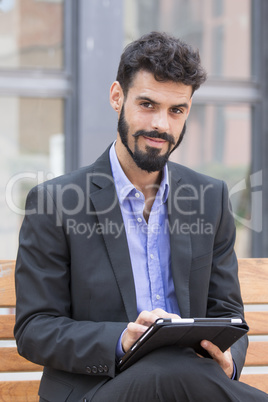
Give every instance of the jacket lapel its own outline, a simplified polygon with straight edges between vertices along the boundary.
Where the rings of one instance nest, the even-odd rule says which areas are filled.
[[[101,226],[108,229],[102,234],[104,239],[105,244],[118,285],[129,321],[135,321],[137,316],[137,307],[134,280],[132,270],[126,235],[121,212],[112,176],[109,158],[109,149],[95,162],[94,173],[92,179],[92,191],[90,197],[96,212],[97,217]]]
[[[190,313],[189,279],[192,254],[191,247],[190,224],[191,215],[189,213],[191,210],[191,195],[189,192],[189,187],[182,184],[177,170],[170,168],[169,174],[170,190],[168,201],[168,209],[170,234],[171,265],[174,284],[180,310],[181,316],[184,317],[189,317]]]

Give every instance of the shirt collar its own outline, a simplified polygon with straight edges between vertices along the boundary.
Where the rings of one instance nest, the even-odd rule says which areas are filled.
[[[127,197],[131,191],[137,191],[134,185],[130,181],[125,174],[119,162],[115,149],[115,145],[116,141],[115,140],[110,149],[109,154],[112,172],[119,201],[122,204]],[[168,169],[166,164],[163,169],[162,174],[162,178],[158,192],[157,198],[163,202],[161,203],[165,203],[168,197],[169,189]]]

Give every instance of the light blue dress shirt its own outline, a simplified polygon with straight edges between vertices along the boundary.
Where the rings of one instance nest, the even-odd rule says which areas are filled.
[[[166,311],[172,313],[180,314],[172,276],[170,258],[170,241],[167,221],[168,217],[167,212],[167,199],[169,191],[168,174],[167,165],[163,170],[162,180],[157,193],[149,216],[148,224],[144,218],[143,213],[145,205],[145,199],[143,193],[135,188],[126,176],[117,158],[114,143],[110,150],[110,159],[113,176],[125,227],[133,273],[136,293],[137,307],[137,315],[144,310],[150,311],[157,308],[161,308]]]

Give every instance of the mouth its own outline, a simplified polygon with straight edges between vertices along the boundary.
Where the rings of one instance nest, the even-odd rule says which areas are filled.
[[[144,140],[145,139],[146,144],[152,147],[158,148],[162,148],[165,143],[167,143],[167,141],[160,138],[150,138],[152,137],[143,136]]]

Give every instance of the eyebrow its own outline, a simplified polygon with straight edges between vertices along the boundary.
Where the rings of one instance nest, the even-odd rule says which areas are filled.
[[[147,101],[151,103],[156,105],[160,105],[160,103],[155,101],[150,98],[146,96],[139,96],[135,99],[139,101],[142,100]],[[171,108],[178,108],[182,107],[188,110],[189,108],[189,104],[187,103],[180,103],[182,104],[172,105]]]

